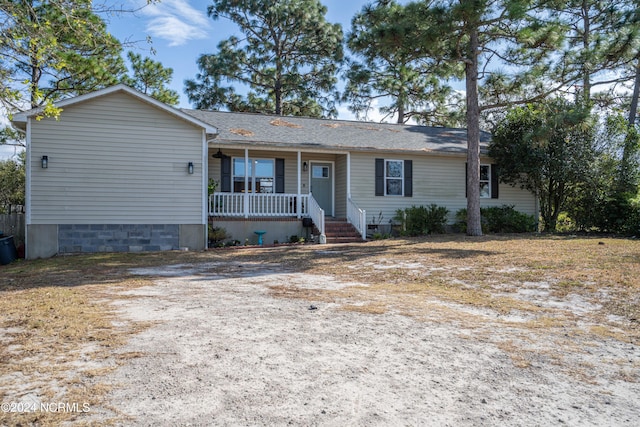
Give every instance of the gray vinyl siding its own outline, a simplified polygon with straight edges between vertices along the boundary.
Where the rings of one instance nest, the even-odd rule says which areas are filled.
[[[382,213],[383,221],[387,222],[395,216],[396,211],[407,207],[434,204],[445,207],[450,210],[449,221],[453,222],[455,214],[459,209],[466,208],[465,181],[466,158],[462,156],[451,156],[417,155],[413,153],[370,153],[356,152],[351,154],[351,193],[354,200],[359,207],[367,211],[368,221]],[[413,161],[413,197],[395,196],[375,196],[375,158],[380,158]],[[334,162],[335,196],[335,217],[346,217],[347,179],[346,154],[310,153],[302,152],[301,162]],[[489,206],[514,205],[517,210],[534,216],[536,208],[535,199],[531,192],[500,183],[498,199],[481,199],[481,206]],[[249,149],[249,157],[269,159],[281,158],[285,159],[285,193],[297,193],[297,152],[275,151]],[[220,160],[210,157],[217,152],[218,147],[213,145],[209,149],[209,177],[218,181],[220,177]],[[305,194],[309,193],[309,171],[301,171],[301,192]],[[221,148],[224,154],[234,157],[244,157],[244,149]],[[480,163],[489,164],[491,160],[484,158]]]
[[[354,200],[360,208],[366,210],[369,223],[374,216],[376,220],[382,212],[383,222],[387,222],[393,218],[397,210],[412,206],[425,206],[433,204],[446,207],[450,212],[448,221],[453,222],[455,214],[459,209],[466,208],[465,183],[465,172],[466,158],[462,157],[447,156],[405,155],[394,153],[390,154],[376,153],[352,153],[351,158],[351,193]],[[375,196],[375,181],[374,170],[376,158],[403,160],[413,160],[413,197],[393,196]],[[515,209],[534,216],[536,207],[534,195],[527,191],[504,184],[500,184],[498,199],[481,199],[481,206],[488,206],[515,205]],[[482,164],[491,163],[488,159],[483,159]]]
[[[31,120],[31,224],[201,224],[203,220],[203,161],[202,156],[203,130],[124,93],[115,93],[63,108],[60,119]],[[40,160],[44,154],[49,158],[49,169],[41,169]],[[194,162],[194,175],[187,174],[187,163]]]

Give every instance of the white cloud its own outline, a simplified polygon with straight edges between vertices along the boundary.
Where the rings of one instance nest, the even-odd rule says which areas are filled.
[[[194,8],[191,4],[189,0],[164,0],[158,3],[152,4],[144,8],[142,12],[149,20],[147,26],[147,30],[152,36],[169,41],[169,46],[178,46],[186,44],[190,40],[204,39],[208,36],[207,31],[211,24],[211,20],[207,17],[205,6],[200,2],[199,6],[202,10]]]
[[[371,104],[371,108],[368,113],[365,121],[374,122],[392,123],[396,123],[397,117],[396,115],[385,117],[379,110],[380,107],[378,99],[374,99]],[[342,120],[363,120],[357,118],[355,114],[349,110],[347,105],[342,104],[337,107],[338,113],[338,118]]]

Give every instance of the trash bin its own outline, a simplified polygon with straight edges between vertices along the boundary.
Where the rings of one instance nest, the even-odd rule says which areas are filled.
[[[10,263],[17,259],[17,251],[14,242],[13,236],[8,236],[6,237],[0,238],[0,265],[5,265]]]

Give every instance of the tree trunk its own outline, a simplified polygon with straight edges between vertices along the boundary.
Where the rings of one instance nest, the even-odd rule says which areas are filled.
[[[39,81],[41,76],[41,72],[39,66],[39,62],[37,48],[35,45],[30,45],[29,49],[30,61],[29,65],[31,74],[30,79],[30,107],[33,109],[39,107],[40,101],[38,98]],[[32,2],[29,2],[28,6],[29,14],[29,19],[33,26],[37,25],[38,20]]]
[[[398,116],[397,120],[397,124],[403,124],[404,122],[404,113],[405,115],[404,105],[401,103],[399,103],[397,112]]]
[[[406,95],[404,85],[407,83],[402,79],[402,86],[399,93],[396,101],[397,103],[397,112],[398,116],[397,120],[397,124],[403,124],[404,122],[405,109],[406,99]]]
[[[591,2],[587,0],[583,0],[581,8],[582,9],[583,29],[583,34],[582,39],[583,45],[582,47],[584,52],[588,52],[589,48],[590,34],[590,21],[589,10]],[[588,61],[583,61],[582,66],[583,94],[583,100],[586,106],[590,101],[591,85],[590,81],[591,75],[591,66]]]
[[[274,88],[275,108],[275,115],[281,116],[283,115],[282,100],[282,84],[279,78],[275,82]]]
[[[480,173],[480,147],[479,143],[480,135],[480,131],[479,122],[480,114],[478,94],[478,54],[479,40],[477,27],[470,32],[469,53],[465,67],[467,114],[466,112],[467,130],[467,222],[467,235],[472,236],[482,236],[480,205],[480,187],[479,183]]]

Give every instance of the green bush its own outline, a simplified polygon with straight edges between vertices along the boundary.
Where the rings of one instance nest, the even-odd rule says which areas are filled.
[[[483,233],[519,233],[536,231],[536,222],[534,217],[520,212],[514,209],[514,206],[505,205],[498,207],[498,206],[481,208],[481,221]],[[457,229],[462,232],[466,232],[467,209],[460,209],[455,216],[456,222],[455,224]]]
[[[404,209],[397,209],[394,220],[402,225],[402,234],[409,236],[417,236],[435,233],[445,233],[446,222],[447,222],[448,209],[432,204],[427,207],[421,206],[418,207],[414,206]]]
[[[210,224],[208,227],[208,237],[210,244],[210,246],[215,247],[219,247],[224,246],[223,241],[230,237],[227,233],[225,228],[221,227],[214,227]]]
[[[575,221],[571,218],[567,212],[561,212],[558,216],[558,218],[556,227],[556,231],[563,233],[568,233],[577,231],[577,226]]]

